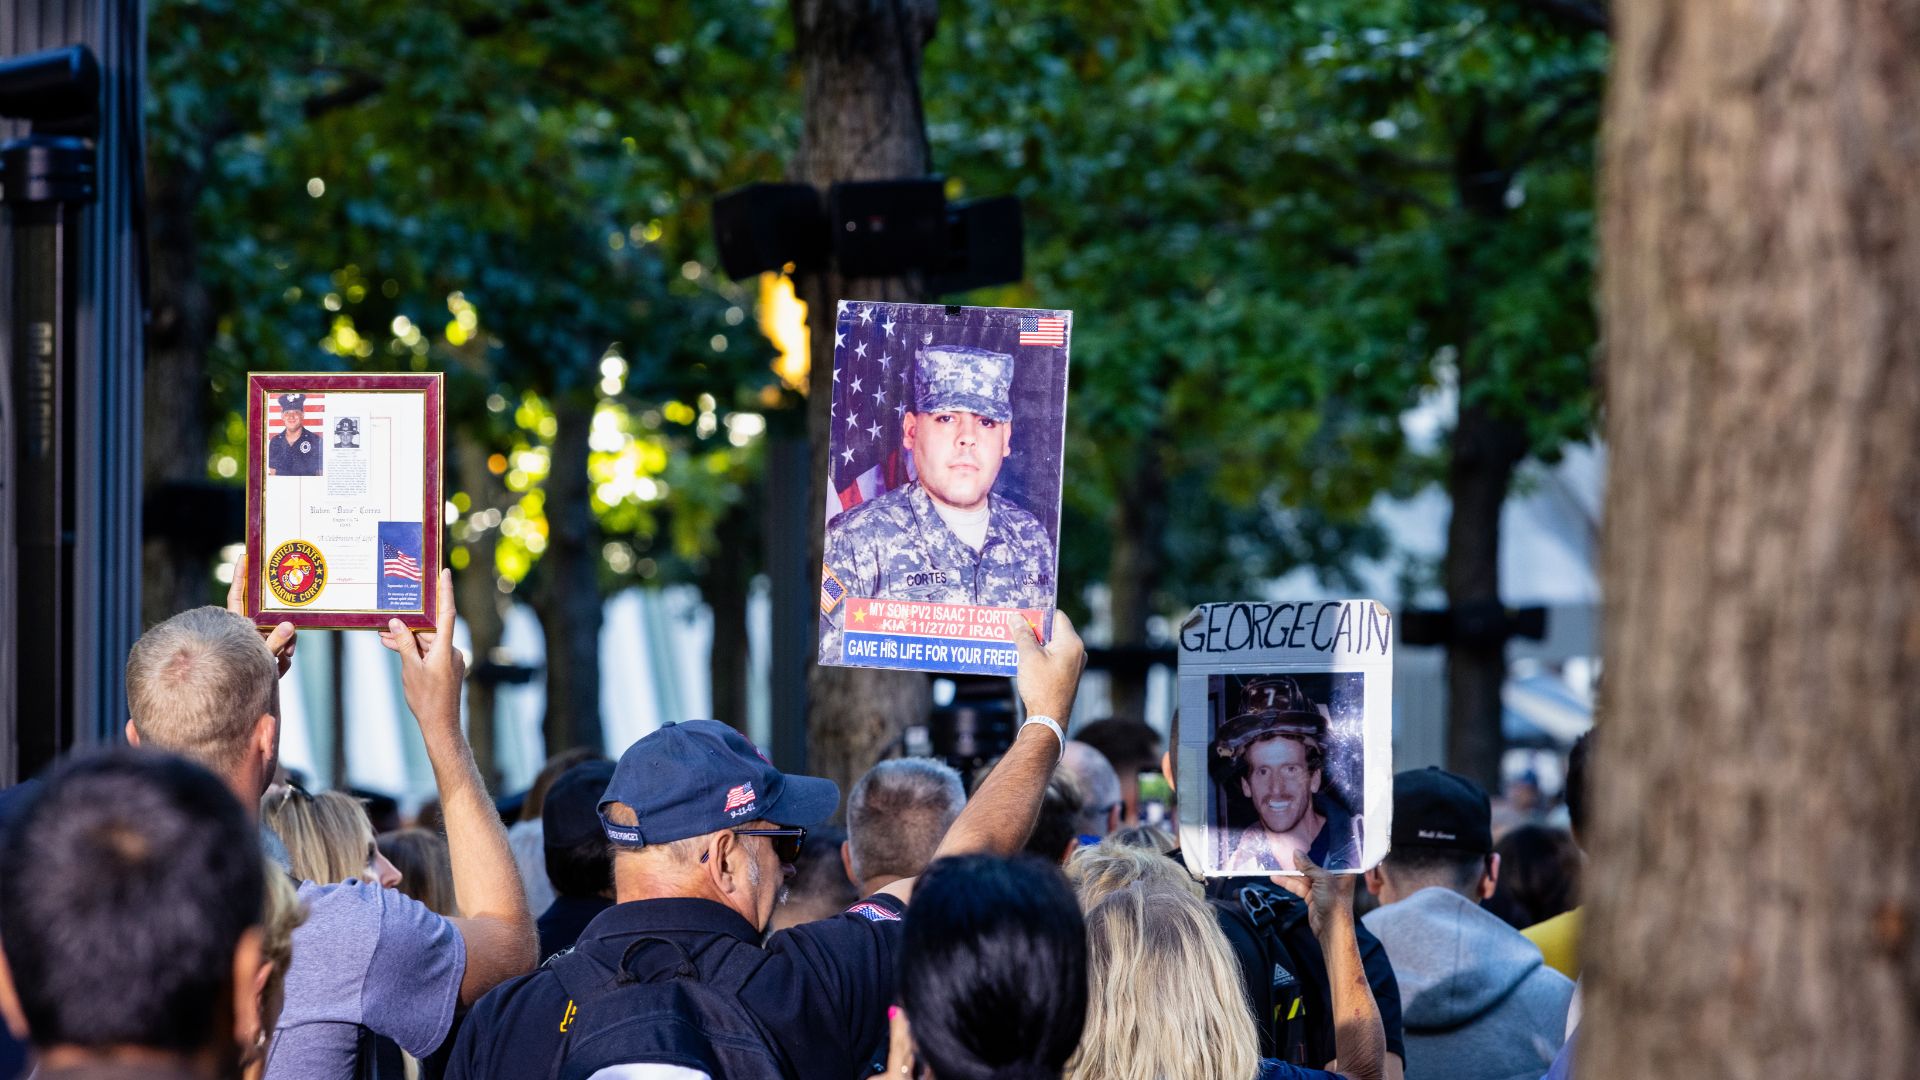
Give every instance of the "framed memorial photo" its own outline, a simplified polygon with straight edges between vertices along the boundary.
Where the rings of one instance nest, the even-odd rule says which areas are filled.
[[[443,376],[436,374],[249,373],[247,384],[247,613],[263,626],[289,621],[300,627],[343,629],[384,628],[396,617],[412,629],[433,629],[438,614],[436,580],[441,561]]]
[[[1017,669],[1013,614],[1046,635],[1055,601],[1071,312],[842,301],[836,314],[829,472],[825,480],[825,552],[820,595],[820,664],[1012,676]]]
[[[1294,873],[1296,851],[1333,872],[1357,873],[1372,867],[1386,854],[1392,808],[1392,616],[1384,606],[1370,600],[1209,604],[1196,609],[1179,632],[1179,800],[1182,855],[1193,872],[1208,877]]]

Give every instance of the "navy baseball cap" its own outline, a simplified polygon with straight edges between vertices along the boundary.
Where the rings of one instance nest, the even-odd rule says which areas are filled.
[[[1394,776],[1391,846],[1439,848],[1481,854],[1492,852],[1490,800],[1485,790],[1468,778],[1434,767],[1400,772]]]
[[[695,720],[663,727],[631,745],[621,757],[597,807],[604,834],[616,844],[633,848],[661,844],[720,831],[751,821],[762,820],[785,826],[808,827],[828,821],[839,806],[839,790],[833,780],[781,773],[740,732],[715,720]],[[606,818],[607,806],[617,802],[631,808],[638,818],[635,826],[620,825]]]

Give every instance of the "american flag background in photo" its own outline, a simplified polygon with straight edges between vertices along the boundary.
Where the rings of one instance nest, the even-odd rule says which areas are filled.
[[[835,322],[835,361],[832,375],[830,488],[823,508],[826,520],[914,479],[910,453],[902,446],[904,417],[911,407],[911,381],[916,351],[926,345],[973,346],[1016,355],[1014,400],[1016,452],[1026,455],[1015,469],[1003,474],[997,489],[1038,513],[1051,530],[1057,526],[1060,438],[1064,417],[1070,312],[841,301]]]
[[[306,429],[321,430],[325,412],[325,395],[318,393],[304,395],[303,422]],[[267,415],[266,428],[269,434],[279,434],[284,426],[281,416],[280,393],[267,394]]]

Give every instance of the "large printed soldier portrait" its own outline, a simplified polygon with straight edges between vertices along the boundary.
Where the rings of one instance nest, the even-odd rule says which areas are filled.
[[[1228,874],[1294,871],[1294,852],[1304,852],[1317,864],[1333,871],[1360,867],[1363,845],[1363,676],[1358,673],[1303,673],[1297,674],[1212,675],[1207,692],[1214,723],[1207,768],[1213,783],[1209,817],[1215,826],[1214,864]]]
[[[1019,347],[1056,331],[1010,320],[997,336],[962,324],[944,338],[940,330],[917,328],[911,338],[902,332],[900,305],[868,316],[884,319],[875,335],[856,308],[849,321],[879,341],[856,341],[847,365],[836,364],[835,496],[826,526],[822,605],[822,662],[838,661],[845,597],[1049,612],[1055,598],[1061,409],[1043,396],[1056,382],[1064,398],[1064,354],[1054,363],[1045,350]]]

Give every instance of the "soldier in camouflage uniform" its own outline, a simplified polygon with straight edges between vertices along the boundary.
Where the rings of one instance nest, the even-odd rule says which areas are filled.
[[[1053,540],[1035,516],[991,490],[1010,448],[1012,355],[964,346],[927,346],[916,353],[912,409],[903,418],[904,443],[912,452],[918,479],[836,516],[827,526],[825,563],[851,597],[1050,610],[1055,592]],[[840,657],[840,626],[845,604],[822,616],[823,659]]]

